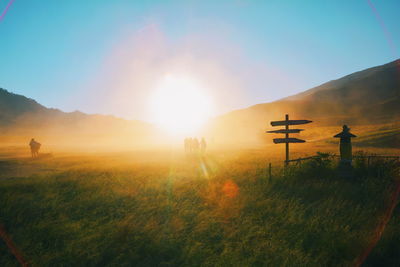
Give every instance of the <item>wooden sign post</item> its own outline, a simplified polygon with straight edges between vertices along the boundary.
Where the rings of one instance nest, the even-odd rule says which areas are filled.
[[[285,129],[276,130],[272,131],[267,131],[267,133],[278,133],[285,134],[285,138],[277,138],[273,139],[274,144],[285,143],[286,149],[286,156],[285,165],[288,165],[289,161],[289,143],[303,143],[307,141],[295,138],[289,138],[289,134],[292,133],[298,133],[304,129],[289,129],[289,125],[298,125],[305,124],[313,122],[309,120],[289,120],[289,116],[287,113],[285,116],[285,120],[283,121],[271,121],[271,126],[285,126]]]

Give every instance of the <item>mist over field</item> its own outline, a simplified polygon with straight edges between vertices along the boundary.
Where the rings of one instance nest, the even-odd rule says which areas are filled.
[[[289,114],[293,118],[306,118],[312,120],[314,124],[306,126],[307,130],[299,134],[311,140],[321,140],[328,139],[344,124],[348,124],[356,130],[363,132],[367,129],[371,132],[380,133],[385,140],[380,141],[379,136],[364,145],[375,147],[383,146],[395,148],[400,148],[399,133],[399,127],[400,108],[397,104],[400,100],[399,75],[400,61],[398,60],[387,64],[355,73],[334,81],[329,82],[300,94],[270,103],[260,104],[244,109],[235,111],[209,119],[194,135],[200,138],[205,137],[213,146],[248,147],[263,146],[271,144],[272,136],[264,134],[266,130],[271,129],[269,121],[283,119],[284,114]],[[79,112],[65,113],[55,109],[49,109],[30,99],[1,90],[0,100],[2,104],[1,131],[2,145],[11,144],[24,144],[32,137],[37,136],[51,146],[78,148],[83,147],[118,150],[166,148],[173,143],[175,147],[181,144],[185,135],[174,136],[156,125],[146,122],[125,120],[113,116],[95,115],[89,115]]]
[[[324,266],[400,266],[400,78],[398,1],[220,1],[91,1],[7,0],[0,3],[0,266]]]

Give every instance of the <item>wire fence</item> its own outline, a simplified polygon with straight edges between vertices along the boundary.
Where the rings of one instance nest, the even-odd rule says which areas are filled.
[[[330,159],[331,160],[340,159],[340,156],[335,154],[321,153],[320,154],[308,157],[294,159],[286,161],[284,162],[289,164],[291,163],[297,165],[301,165],[303,162],[311,160],[317,160],[317,161]],[[372,161],[377,159],[381,159],[385,160],[390,159],[398,161],[400,161],[400,156],[388,155],[353,155],[352,159],[357,159],[366,160],[368,167]]]
[[[339,163],[341,158],[340,155],[333,154],[329,153],[319,153],[313,156],[305,157],[284,161],[284,166],[300,167],[303,163],[313,161],[319,165],[330,162]],[[394,161],[400,165],[400,156],[392,155],[387,155],[367,154],[357,153],[351,157],[356,164],[364,166],[368,168],[382,161]],[[287,168],[273,168],[271,163],[268,163],[266,167],[265,175],[270,181],[272,177],[276,175],[276,171],[279,170],[285,172]],[[273,174],[273,170],[275,170],[275,174]],[[340,166],[340,164],[337,165]]]

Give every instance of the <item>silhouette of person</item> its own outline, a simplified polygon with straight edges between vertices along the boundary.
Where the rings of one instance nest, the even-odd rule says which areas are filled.
[[[188,138],[185,138],[184,141],[184,149],[187,154],[188,151]]]
[[[193,151],[193,139],[192,138],[188,138],[188,151],[191,152]]]
[[[201,153],[205,153],[207,145],[206,141],[205,140],[203,136],[200,143],[200,145]]]
[[[191,138],[185,138],[184,141],[184,148],[186,153],[189,153],[191,150]]]
[[[34,138],[32,138],[29,144],[31,150],[31,154],[32,158],[38,157],[41,144],[40,143],[35,141]]]
[[[197,138],[194,138],[193,141],[193,151],[196,152],[198,151],[199,147],[199,142]]]

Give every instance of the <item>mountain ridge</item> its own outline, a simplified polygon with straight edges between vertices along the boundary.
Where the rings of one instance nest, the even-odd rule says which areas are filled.
[[[41,104],[34,99],[20,94],[17,94],[0,87],[0,116],[5,112],[3,111],[10,111],[14,110],[14,114],[18,116],[26,112],[47,111],[53,112],[60,113],[73,116],[83,116],[104,117],[133,122],[137,122],[146,123],[146,122],[138,120],[129,120],[110,114],[91,113],[91,114],[87,113],[77,110],[71,112],[67,112],[56,108],[47,107]],[[9,108],[14,105],[15,105],[16,103],[18,107],[23,107],[23,110],[19,112],[15,112],[15,108]],[[0,117],[0,126],[2,122]],[[20,102],[15,101],[18,99]]]
[[[10,140],[17,142],[34,136],[54,143],[62,141],[70,146],[79,142],[89,143],[116,144],[124,145],[124,143],[133,144],[138,144],[142,142],[150,142],[148,138],[143,138],[144,136],[151,137],[154,132],[153,126],[145,122],[134,120],[126,120],[113,115],[91,114],[87,114],[80,111],[66,112],[53,108],[48,108],[42,105],[35,100],[28,97],[10,92],[8,90],[0,88],[0,135],[5,140]]]
[[[320,85],[295,95],[286,97],[272,102],[253,105],[247,108],[232,111],[214,119],[209,130],[211,135],[216,136],[220,139],[236,136],[242,139],[253,137],[252,140],[264,138],[266,129],[271,129],[269,121],[284,119],[285,114],[289,114],[291,119],[309,119],[314,121],[313,126],[330,126],[348,124],[352,125],[373,124],[398,123],[400,116],[400,60],[398,59],[389,63],[359,71]]]
[[[205,134],[214,138],[234,142],[238,140],[247,141],[253,141],[265,135],[265,130],[269,128],[269,121],[283,119],[285,114],[289,114],[292,119],[309,119],[314,121],[313,125],[320,126],[349,124],[354,125],[360,124],[393,123],[397,122],[400,115],[400,59],[388,63],[359,71],[325,83],[302,92],[273,102],[256,104],[246,108],[235,110],[215,117],[207,124]],[[64,112],[58,109],[45,107],[33,99],[0,88],[0,134],[35,135],[40,134],[55,135],[68,132],[73,136],[85,135],[90,137],[101,136],[104,140],[113,134],[120,135],[135,136],[139,139],[144,136],[161,136],[156,134],[154,126],[146,122],[134,120],[128,120],[111,115],[93,114],[87,114],[79,111],[69,112]]]

